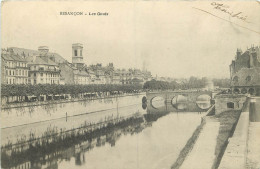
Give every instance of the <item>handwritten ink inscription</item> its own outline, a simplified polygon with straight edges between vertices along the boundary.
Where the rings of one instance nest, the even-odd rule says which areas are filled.
[[[216,9],[225,13],[231,16],[232,17],[239,19],[243,21],[248,22],[247,20],[247,16],[242,14],[242,12],[236,12],[232,11],[228,8],[231,8],[227,5],[225,5],[221,3],[216,2],[212,2],[211,4],[214,8],[215,9]]]

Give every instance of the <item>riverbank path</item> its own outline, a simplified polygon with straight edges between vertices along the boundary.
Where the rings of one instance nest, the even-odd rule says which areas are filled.
[[[214,162],[215,156],[215,149],[217,141],[216,142],[219,131],[220,123],[218,122],[207,122],[203,128],[199,136],[199,137],[190,153],[189,154],[180,168],[183,169],[207,169],[211,168]]]

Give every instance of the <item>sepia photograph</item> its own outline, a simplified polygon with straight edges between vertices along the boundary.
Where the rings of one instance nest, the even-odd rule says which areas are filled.
[[[98,0],[86,1],[2,0],[1,5],[1,114],[0,123],[1,163],[0,168],[5,169],[260,169],[260,0],[223,1],[151,0]]]

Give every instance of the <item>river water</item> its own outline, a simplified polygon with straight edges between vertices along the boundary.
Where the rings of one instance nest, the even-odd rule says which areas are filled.
[[[177,158],[180,152],[196,128],[201,122],[201,118],[206,113],[190,112],[153,112],[145,110],[141,103],[143,95],[136,95],[117,98],[59,104],[46,107],[42,106],[37,106],[28,112],[29,108],[6,110],[2,110],[1,131],[1,144],[3,148],[1,151],[1,164],[2,168],[57,168],[64,169],[69,168],[104,169],[159,169],[170,168]],[[27,141],[34,137],[35,141]],[[160,106],[158,102],[157,106]],[[162,102],[161,106],[164,106]]]

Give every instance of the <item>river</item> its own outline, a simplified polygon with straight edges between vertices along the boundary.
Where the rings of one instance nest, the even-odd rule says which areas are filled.
[[[67,168],[110,169],[159,169],[170,168],[177,158],[180,152],[196,128],[201,122],[201,118],[206,113],[190,112],[152,112],[142,108],[142,95],[77,102],[65,103],[46,106],[35,106],[29,113],[29,107],[21,109],[17,108],[2,111],[1,130],[1,144],[3,148],[1,151],[1,164],[2,168],[10,168],[14,167],[27,168]],[[161,106],[164,106],[162,102]]]

